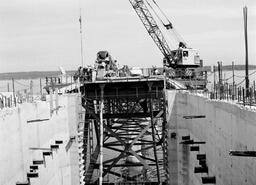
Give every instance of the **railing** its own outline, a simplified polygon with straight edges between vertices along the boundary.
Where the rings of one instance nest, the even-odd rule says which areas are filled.
[[[41,79],[25,80],[14,80],[14,79],[11,81],[6,81],[7,86],[5,88],[1,88],[0,95],[0,110],[6,108],[16,107],[19,104],[26,102],[31,102],[29,103],[39,100],[44,100],[45,98],[45,93],[42,92],[43,88],[42,89]],[[10,85],[11,82],[11,87]]]
[[[30,102],[30,103],[35,101],[38,100],[44,100],[44,95],[37,95],[27,94],[23,95],[15,94],[15,98],[13,95],[7,96],[1,95],[1,92],[0,95],[0,110],[4,108],[8,108],[15,107],[19,104],[21,104],[25,102]]]
[[[15,103],[13,96],[8,97],[6,96],[0,96],[0,109],[6,108],[8,107],[12,107],[16,104]]]
[[[213,90],[214,91],[209,92],[210,96],[210,100],[211,99],[228,100],[233,101],[239,104],[252,106],[256,106],[256,93],[255,80],[250,88],[246,90],[245,87],[226,83],[222,85],[216,84]]]

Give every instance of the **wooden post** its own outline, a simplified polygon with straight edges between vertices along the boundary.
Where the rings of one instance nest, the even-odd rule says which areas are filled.
[[[219,81],[219,89],[220,101],[222,98],[222,92],[223,94],[222,89],[222,73],[221,69],[222,65],[221,67],[221,62],[218,62],[218,67]]]
[[[13,93],[13,97],[15,108],[16,106],[16,101],[15,92],[15,88],[14,79],[12,77],[12,81]]]
[[[213,98],[215,98],[216,90],[216,79],[215,70],[215,66],[213,66],[214,78],[214,94]],[[216,98],[217,100],[217,97]]]
[[[255,81],[253,81],[253,92],[255,104],[256,104],[256,96],[255,85]]]
[[[234,100],[235,92],[235,85],[234,72],[234,62],[232,62],[232,77],[233,81],[232,92],[232,100]]]
[[[42,81],[40,77],[40,94],[42,97]]]
[[[33,81],[31,79],[30,84],[30,90],[31,100],[33,103]]]
[[[9,83],[7,83],[7,91],[10,92]]]
[[[50,115],[52,118],[53,110],[53,90],[50,86],[49,90],[50,96]]]

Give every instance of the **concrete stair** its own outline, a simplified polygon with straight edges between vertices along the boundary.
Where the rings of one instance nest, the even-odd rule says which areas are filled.
[[[30,185],[30,183],[28,182],[17,182],[16,185]]]
[[[43,163],[46,167],[45,158],[45,156],[52,156],[53,154],[53,152],[51,151],[42,151],[42,154],[44,159],[42,160],[34,160],[32,161],[32,165],[30,165],[29,170],[29,172],[27,174],[27,181],[25,182],[17,182],[16,185],[29,185],[31,184],[30,181],[31,178],[38,178],[39,176],[38,169],[39,171],[39,165],[43,165]],[[55,150],[59,149],[59,145],[64,143],[63,142],[62,140],[55,140],[55,144],[51,145],[50,144],[50,148],[51,150]]]
[[[28,179],[31,178],[38,178],[39,176],[39,174],[34,172],[29,172],[31,173],[27,173],[27,177]]]

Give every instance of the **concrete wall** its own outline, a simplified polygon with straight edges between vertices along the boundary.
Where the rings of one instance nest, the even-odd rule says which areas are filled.
[[[55,140],[62,140],[63,142],[58,150],[53,152],[53,156],[46,156],[45,160],[46,164],[39,167],[39,178],[32,179],[31,184],[39,185],[53,185],[64,184],[71,185],[80,183],[79,182],[78,155],[76,143],[75,141],[69,151],[66,152],[65,147],[70,137],[76,135],[76,126],[78,122],[78,107],[80,99],[77,95],[64,95],[58,97],[57,106],[55,101],[53,101],[53,108],[59,107],[58,111],[54,111],[51,116],[50,111],[50,103],[48,102],[41,101],[34,103],[24,103],[15,108],[9,109],[4,109],[0,111],[0,144],[1,148],[0,157],[0,162],[1,166],[0,171],[0,185],[12,185],[19,181],[24,183],[27,179],[26,175],[29,170],[29,166],[32,165],[32,160],[39,160],[43,159],[42,150],[32,150],[29,148],[49,148],[51,144],[55,144]],[[29,120],[34,120],[37,119],[49,119],[48,121],[29,123],[26,122]]]
[[[170,168],[171,184],[183,184],[196,185],[201,184],[201,176],[216,176],[217,184],[220,185],[252,185],[256,184],[256,180],[255,176],[256,172],[256,162],[255,158],[229,156],[229,150],[243,150],[256,151],[256,112],[246,110],[236,105],[224,102],[214,101],[201,97],[193,95],[181,93],[169,92],[169,107],[173,107],[169,111],[169,133],[173,132],[177,133],[177,139],[170,139],[169,142],[173,146],[169,146],[171,156],[173,157],[170,162]],[[196,153],[206,154],[208,167],[209,167],[209,174],[194,174],[194,167],[199,165],[196,159]],[[196,141],[205,141],[206,145],[200,145],[200,152],[191,152],[188,146],[180,144],[182,136],[189,135]],[[188,115],[205,115],[207,118],[199,119],[185,119],[182,117]],[[175,101],[170,101],[171,99],[175,96]]]

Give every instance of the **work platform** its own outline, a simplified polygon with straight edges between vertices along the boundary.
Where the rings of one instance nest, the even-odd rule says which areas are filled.
[[[82,154],[83,160],[83,168],[81,171],[84,176],[83,181],[85,184],[112,183],[124,184],[128,183],[137,184],[165,184],[168,182],[167,151],[166,153],[167,145],[165,100],[164,89],[164,78],[160,77],[128,77],[124,78],[109,78],[92,82],[85,82],[81,85],[80,89],[82,97],[82,104],[85,109],[85,117],[83,139],[83,150]]]

